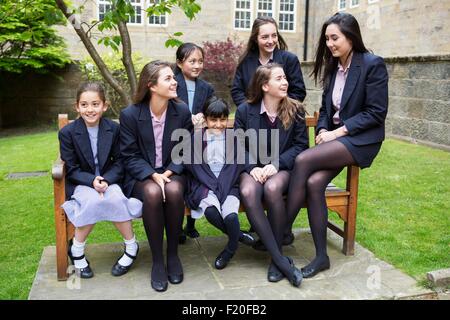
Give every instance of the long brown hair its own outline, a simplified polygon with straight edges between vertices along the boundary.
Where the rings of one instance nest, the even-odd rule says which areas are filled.
[[[143,68],[140,74],[137,88],[133,98],[133,103],[137,104],[146,101],[150,100],[151,96],[149,86],[156,85],[157,83],[160,72],[163,68],[169,67],[169,68],[173,69],[173,65],[171,63],[159,60],[156,60],[146,64]],[[179,99],[173,99],[177,101]]]
[[[238,65],[251,53],[259,54],[259,49],[257,39],[259,32],[260,26],[270,23],[275,25],[278,39],[277,47],[282,50],[288,50],[288,47],[285,41],[279,32],[278,24],[274,18],[267,16],[260,16],[254,20],[252,27],[250,36],[244,53],[240,56]]]
[[[359,25],[355,17],[350,14],[342,12],[338,12],[331,17],[323,24],[315,57],[314,68],[311,74],[314,78],[316,85],[319,78],[321,84],[324,88],[328,87],[332,75],[336,69],[338,64],[338,58],[333,57],[326,45],[326,39],[325,34],[327,27],[331,24],[336,24],[339,29],[352,44],[352,52],[366,53],[368,51],[363,42]],[[323,75],[322,72],[322,68],[324,68]]]
[[[283,69],[281,65],[276,63],[268,63],[268,64],[259,66],[256,71],[250,83],[249,88],[249,97],[247,101],[250,104],[254,104],[258,103],[262,101],[264,96],[264,92],[262,88],[263,85],[268,83],[271,77],[272,72],[275,68],[279,68]],[[305,110],[303,106],[299,101],[286,96],[282,99],[278,108],[278,117],[281,121],[285,129],[288,129],[298,116],[298,118],[302,118],[301,114],[304,114]]]

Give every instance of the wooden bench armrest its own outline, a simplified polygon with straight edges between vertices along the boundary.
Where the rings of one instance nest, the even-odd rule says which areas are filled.
[[[55,160],[52,166],[52,176],[53,180],[60,180],[64,179],[64,166],[65,164],[63,160],[61,160],[59,156],[58,156],[57,160]]]

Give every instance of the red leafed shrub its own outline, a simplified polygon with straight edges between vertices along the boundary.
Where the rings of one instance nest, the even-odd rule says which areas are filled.
[[[244,45],[241,43],[235,43],[229,38],[225,41],[203,42],[203,48],[205,53],[204,66],[206,72],[205,76],[214,78],[214,80],[226,80],[227,84],[231,84],[235,71],[239,57],[242,54]]]

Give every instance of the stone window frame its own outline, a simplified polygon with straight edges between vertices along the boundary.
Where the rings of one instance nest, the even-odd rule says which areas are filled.
[[[338,11],[342,11],[346,10],[346,0],[337,0],[337,9]]]
[[[166,12],[165,14],[156,16],[157,15],[154,15],[147,17],[146,22],[147,20],[147,25],[151,27],[167,27],[168,25],[168,16]],[[165,22],[163,23],[152,23],[149,21],[153,18],[158,18],[158,20],[160,19],[162,20],[163,18]],[[148,8],[149,5],[150,7],[150,0],[145,0],[148,5],[148,6],[145,7]],[[151,0],[154,1],[156,3],[158,3],[162,0]]]
[[[360,4],[360,0],[350,0],[350,8],[355,8],[359,6]]]
[[[233,0],[234,4],[233,26],[234,30],[251,30],[251,28],[253,20],[253,0]],[[244,21],[244,22],[248,21],[246,17],[242,18],[241,14],[243,14],[247,15],[249,12],[249,16],[248,23],[249,21],[248,27],[242,27],[240,26],[240,22]],[[238,1],[240,3],[248,3],[250,7],[251,8],[237,8]],[[236,26],[236,23],[238,23],[238,26]],[[238,13],[240,15],[237,17]]]
[[[289,3],[286,5],[293,5],[293,10],[291,11],[281,10],[283,5],[282,1],[288,1],[290,2],[292,0],[277,0],[279,1],[278,12],[278,20],[279,28],[280,32],[295,33],[296,31],[296,26],[297,18],[296,20],[297,14],[297,1],[294,0],[293,3]],[[282,14],[287,15],[292,15],[292,21],[283,21],[281,20],[281,16]],[[292,29],[284,29],[284,25],[282,25],[287,23],[288,24],[292,24]]]
[[[267,16],[274,17],[275,11],[275,1],[271,0],[257,0],[257,8],[256,6],[257,13],[257,17],[263,16]],[[260,4],[264,5],[265,3],[267,6],[271,5],[272,7],[272,9],[271,10],[267,9],[259,9]]]
[[[143,24],[142,14],[145,0],[130,0],[130,1],[135,9],[136,14],[133,18],[137,20],[138,15],[139,16],[141,20],[141,22],[131,22],[132,17],[129,17],[129,21],[126,23],[130,25],[140,26],[144,25]],[[107,0],[97,0],[97,17],[99,21],[102,21],[101,15],[103,14],[103,15],[110,10],[111,6],[111,2]],[[104,8],[105,12],[101,12],[100,8],[103,4]],[[138,11],[136,9],[138,6],[140,9],[140,14],[137,14]]]

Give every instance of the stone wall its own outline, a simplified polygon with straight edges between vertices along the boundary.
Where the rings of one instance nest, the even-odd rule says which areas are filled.
[[[436,146],[450,150],[450,54],[442,56],[394,57],[385,59],[390,77],[389,82],[389,108],[386,126],[387,135],[412,141]],[[73,116],[73,106],[77,88],[82,78],[81,73],[76,65],[72,65],[56,73],[57,76],[27,74],[23,75],[0,74],[0,126],[4,128],[36,123],[52,123],[56,121],[57,113],[68,112]],[[315,86],[309,75],[312,70],[312,62],[302,62],[302,69],[307,89],[306,108],[311,115],[320,108],[321,100],[321,89]],[[213,81],[217,95],[225,99],[231,103],[230,86],[223,81]],[[209,80],[214,79],[205,74]]]

